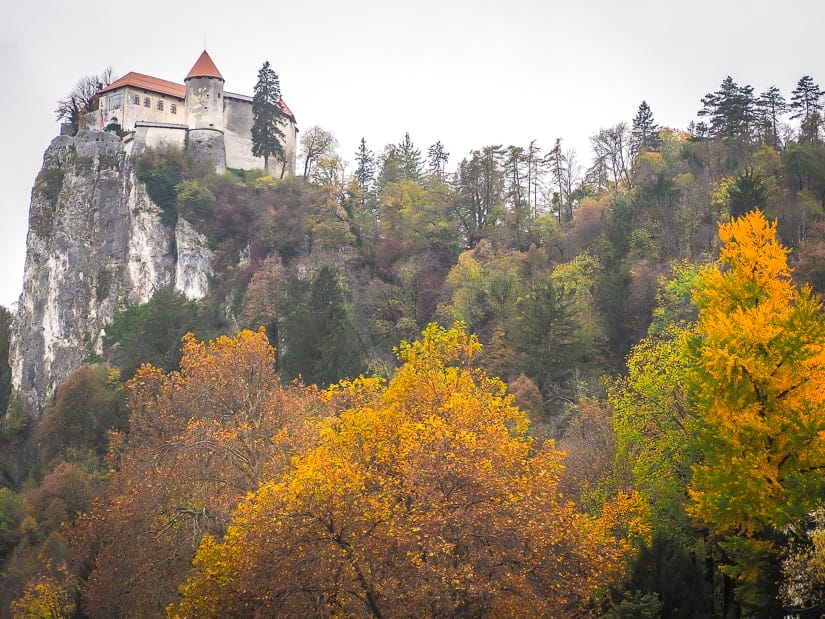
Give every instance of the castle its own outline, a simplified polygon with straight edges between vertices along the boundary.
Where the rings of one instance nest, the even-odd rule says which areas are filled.
[[[165,144],[183,147],[197,160],[211,159],[220,173],[227,168],[244,169],[264,168],[264,159],[252,155],[252,97],[224,91],[224,79],[208,53],[204,50],[181,84],[130,71],[99,92],[98,110],[86,121],[96,129],[118,124],[125,133],[124,142],[131,143],[131,151],[136,154],[148,147],[157,147]],[[295,174],[297,127],[294,115],[282,100],[282,107],[288,116],[281,127],[285,137],[284,150],[286,161],[270,158],[268,172],[276,177]]]

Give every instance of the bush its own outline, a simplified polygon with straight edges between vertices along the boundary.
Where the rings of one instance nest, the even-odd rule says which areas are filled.
[[[135,168],[138,179],[143,182],[150,197],[162,210],[167,222],[174,222],[176,218],[175,206],[177,195],[177,187],[183,178],[186,170],[186,158],[183,150],[175,147],[167,147],[159,149],[149,149],[135,159]]]

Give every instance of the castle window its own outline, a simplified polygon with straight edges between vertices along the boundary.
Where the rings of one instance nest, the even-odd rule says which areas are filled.
[[[143,101],[143,105],[148,108],[151,107],[151,101],[149,97],[145,97]]]
[[[174,103],[170,105],[170,110],[171,114],[176,114],[177,109],[176,108],[176,103],[175,105]]]
[[[140,99],[139,95],[132,95],[132,104],[136,105],[140,105]]]
[[[162,100],[158,100],[157,103],[157,110],[159,111],[163,111],[164,107],[164,103]]]
[[[109,109],[116,109],[121,107],[123,103],[123,95],[121,94],[110,95],[108,100],[109,104]]]

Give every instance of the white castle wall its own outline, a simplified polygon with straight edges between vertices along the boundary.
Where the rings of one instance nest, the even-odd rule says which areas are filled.
[[[127,86],[109,93],[103,97],[100,103],[104,112],[104,121],[106,125],[116,117],[123,130],[130,131],[134,129],[136,122],[142,121],[155,123],[186,124],[187,118],[184,100],[178,98]],[[119,107],[115,108],[111,105],[120,98]],[[162,109],[158,109],[159,102]],[[145,104],[148,99],[148,108]]]

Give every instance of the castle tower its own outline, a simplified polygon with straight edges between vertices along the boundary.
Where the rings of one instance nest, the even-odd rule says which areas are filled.
[[[217,171],[222,173],[226,167],[226,157],[224,139],[224,80],[208,53],[204,50],[184,80],[186,90],[185,101],[186,117],[189,128],[187,138],[187,149],[194,161],[199,161],[208,158],[215,162]]]

